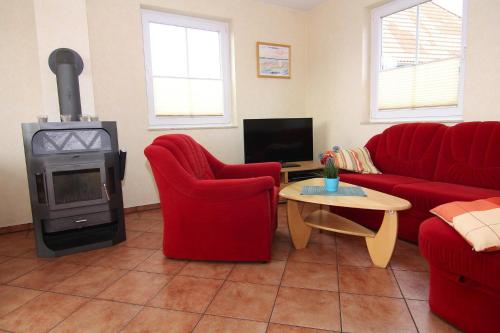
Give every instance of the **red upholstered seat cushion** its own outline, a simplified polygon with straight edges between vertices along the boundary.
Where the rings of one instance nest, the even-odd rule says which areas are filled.
[[[422,212],[418,210],[412,209],[398,212],[398,238],[417,244],[418,240],[418,230],[421,222],[432,215],[429,213]],[[331,206],[330,209],[332,212],[347,218],[373,230],[379,230],[382,220],[383,222],[384,211],[341,207]]]
[[[365,187],[379,191],[387,193],[392,193],[393,187],[400,184],[407,184],[428,182],[425,180],[411,177],[395,175],[391,174],[366,174],[346,173],[340,175],[341,181],[356,185]]]
[[[433,123],[413,123],[409,124],[401,124],[390,127],[380,134],[372,137],[366,145],[366,147],[370,152],[371,157],[375,165],[382,173],[398,175],[432,180],[434,173],[443,135],[447,128],[445,125]]]
[[[400,184],[424,183],[429,181],[417,178],[387,174],[366,174],[344,173],[340,175],[341,181],[387,193],[392,194],[394,187]],[[383,219],[383,212],[379,211],[347,208],[335,207],[331,207],[331,211],[357,222],[371,229],[378,230]],[[400,219],[398,232],[398,236],[403,239],[416,243],[417,239],[419,223],[424,218],[418,219],[424,214],[418,214],[421,212],[416,212],[418,217],[416,220],[413,216],[406,218],[400,218],[409,211],[404,211],[399,213]],[[423,217],[428,217],[426,213]]]
[[[419,245],[422,255],[429,261],[430,265],[436,266],[442,270],[459,275],[483,284],[496,291],[500,291],[500,251],[494,252],[474,252],[471,247],[460,235],[443,221],[435,216],[423,222],[420,228],[419,239]]]
[[[470,201],[485,198],[500,196],[500,191],[490,189],[438,182],[424,182],[422,183],[404,184],[395,186],[393,189],[392,194],[398,197],[404,198],[412,203],[412,208],[426,213],[436,206],[453,201]]]
[[[443,138],[443,142],[438,159],[434,177],[434,181],[439,181],[495,189],[500,190],[500,122],[492,122],[468,122],[459,124],[452,127],[448,128]]]

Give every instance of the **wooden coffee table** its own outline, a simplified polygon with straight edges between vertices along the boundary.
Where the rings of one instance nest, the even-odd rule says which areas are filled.
[[[397,238],[398,220],[397,211],[404,210],[411,208],[411,204],[406,200],[374,190],[363,188],[367,196],[337,196],[315,195],[300,195],[301,189],[304,185],[323,186],[324,182],[322,178],[315,178],[293,183],[280,191],[280,196],[287,199],[288,226],[293,244],[296,249],[302,249],[307,246],[312,228],[319,229],[356,236],[365,237],[369,254],[375,266],[385,268],[391,259]],[[383,220],[379,230],[375,232],[355,222],[326,210],[320,209],[315,211],[303,219],[300,212],[298,202],[312,203],[321,205],[385,211]],[[347,183],[341,182],[339,186],[355,186]]]

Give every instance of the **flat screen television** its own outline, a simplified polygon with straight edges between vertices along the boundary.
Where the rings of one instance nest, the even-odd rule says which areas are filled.
[[[306,161],[313,160],[313,125],[312,118],[284,118],[278,119],[243,119],[244,135],[244,143],[245,163],[266,162],[275,161],[290,166],[289,162]]]

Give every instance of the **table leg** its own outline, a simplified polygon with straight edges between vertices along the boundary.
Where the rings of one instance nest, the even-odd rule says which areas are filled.
[[[370,256],[375,266],[385,268],[388,264],[393,254],[397,237],[398,223],[397,211],[385,211],[384,218],[380,228],[374,237],[366,237],[365,239]]]
[[[287,199],[287,205],[288,225],[290,234],[293,244],[296,249],[302,249],[306,247],[308,243],[310,236],[311,232],[311,228],[305,224],[300,212],[297,201]]]

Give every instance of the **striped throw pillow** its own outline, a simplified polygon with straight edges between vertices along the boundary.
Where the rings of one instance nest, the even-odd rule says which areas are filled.
[[[336,166],[341,169],[358,173],[371,174],[379,174],[381,173],[374,165],[371,159],[369,152],[364,146],[360,148],[346,149],[342,149],[336,148],[335,150],[327,151],[321,155],[321,160],[324,165],[327,159],[332,158]]]
[[[433,208],[431,212],[442,219],[455,229],[473,248],[476,251],[493,251],[500,250],[500,197],[493,197],[495,198],[484,199],[468,202],[451,202]]]

